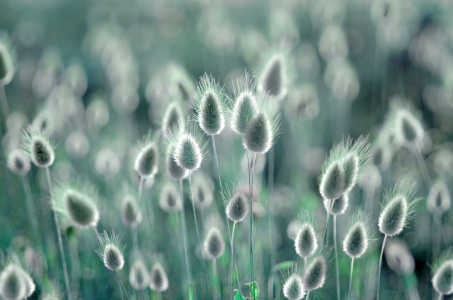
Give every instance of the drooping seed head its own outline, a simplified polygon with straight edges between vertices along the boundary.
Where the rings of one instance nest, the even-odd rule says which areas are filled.
[[[391,238],[387,240],[385,247],[385,255],[387,264],[393,271],[402,276],[406,276],[411,275],[414,271],[415,267],[415,263],[414,258],[404,242],[396,238]]]
[[[159,201],[160,206],[164,211],[168,213],[172,213],[180,211],[182,208],[182,203],[180,195],[176,187],[172,183],[168,182],[166,183],[165,183],[161,191],[161,193]]]
[[[346,254],[352,258],[358,258],[363,255],[366,251],[370,242],[371,238],[371,223],[369,217],[363,211],[359,210],[351,217],[348,227],[347,233],[343,241],[343,249]]]
[[[20,176],[23,176],[27,175],[31,167],[30,159],[22,149],[15,149],[11,151],[10,151],[7,158],[7,164],[9,169],[14,173]]]
[[[23,275],[23,270],[19,267],[13,264],[8,264],[5,268],[0,275],[0,295],[6,300],[18,300],[24,298],[27,292],[27,288],[25,279]]]
[[[152,268],[150,274],[150,288],[154,291],[162,292],[167,290],[169,286],[169,283],[167,275],[164,269],[160,263],[156,263]]]
[[[303,277],[303,285],[305,290],[310,291],[323,287],[325,281],[327,268],[327,263],[325,258],[321,255],[316,257],[311,261],[307,267]]]
[[[213,191],[211,186],[209,185],[210,179],[200,173],[193,177],[192,190],[192,195],[193,195],[192,199],[195,205],[198,209],[203,210],[207,208],[212,204],[213,200]]]
[[[394,236],[399,234],[407,224],[409,219],[411,218],[414,212],[414,206],[421,198],[414,198],[416,182],[406,177],[405,179],[401,180],[391,189],[384,193],[384,199],[380,214],[378,223],[380,232],[388,236]]]
[[[40,131],[34,129],[31,127],[26,131],[24,133],[24,142],[25,140],[24,148],[25,152],[29,155],[33,163],[38,167],[46,168],[52,165],[54,161],[55,156],[53,147],[51,143],[47,137]]]
[[[432,282],[434,288],[439,294],[444,295],[448,295],[453,293],[453,262],[452,255],[453,253],[451,247],[443,252],[440,256],[434,263]]]
[[[274,49],[267,54],[262,61],[262,66],[261,66],[257,76],[258,80],[257,85],[257,91],[261,94],[268,94],[272,99],[283,100],[287,94],[290,81],[289,68],[288,61],[286,57],[285,49]]]
[[[77,181],[73,184],[63,183],[57,186],[55,190],[55,204],[53,208],[63,219],[76,226],[81,228],[96,227],[100,217],[99,211],[96,204],[97,192],[95,188],[87,182],[83,183]]]
[[[0,35],[0,82],[2,85],[6,85],[10,83],[14,77],[15,69],[15,63],[16,57],[15,53],[12,48],[9,39],[5,34]]]
[[[183,133],[184,129],[185,120],[184,119],[184,115],[180,104],[176,101],[172,101],[168,106],[164,114],[162,122],[162,132],[166,137],[170,132],[174,130],[174,131],[179,133]]]
[[[223,254],[225,247],[225,243],[221,233],[219,229],[215,227],[214,227],[209,230],[209,231],[205,239],[204,244],[204,253],[206,253],[209,258],[213,259],[217,259]]]
[[[149,142],[141,149],[136,158],[134,165],[134,170],[142,177],[149,177],[154,175],[157,173],[158,169],[159,153],[158,148],[155,142]]]
[[[168,146],[168,147],[166,155],[166,168],[167,172],[172,178],[177,180],[185,178],[188,174],[188,170],[179,166],[176,162],[174,158],[175,144],[172,144]]]
[[[422,139],[424,135],[424,130],[421,121],[420,111],[419,113],[410,101],[399,97],[394,97],[391,101],[391,107],[389,115],[389,121],[396,137],[399,143],[411,147],[417,145]]]
[[[142,290],[146,288],[149,284],[150,282],[150,276],[148,271],[145,265],[142,261],[138,260],[133,265],[130,271],[129,276],[129,280],[132,287],[136,290]]]
[[[130,195],[125,195],[122,200],[121,212],[122,222],[126,225],[130,226],[136,222],[139,217],[139,212],[137,204],[134,197]]]
[[[225,113],[226,109],[225,104],[225,98],[223,90],[211,75],[204,74],[200,79],[195,97],[196,102],[195,105],[195,109],[197,116],[197,120],[201,129],[208,135],[217,135],[222,131],[225,125]]]
[[[232,113],[230,122],[232,130],[241,135],[244,134],[247,127],[250,122],[255,116],[259,109],[257,102],[256,97],[253,91],[254,83],[251,78],[247,73],[237,80],[235,85],[234,83],[232,87],[234,97],[234,101],[233,105],[231,109]]]
[[[292,274],[292,275],[288,277],[283,285],[283,296],[290,300],[300,300],[304,298],[305,294],[302,278],[299,274]]]
[[[100,257],[106,267],[110,270],[114,271],[118,271],[122,269],[124,265],[124,256],[125,256],[124,252],[125,246],[120,244],[121,237],[117,235],[112,231],[110,235],[105,231],[100,235],[99,242],[99,246],[96,252]]]
[[[345,193],[343,193],[340,197],[334,200],[328,200],[324,199],[323,202],[325,209],[330,213],[328,214],[337,215],[341,215],[345,213],[348,207],[349,201],[349,195]]]
[[[451,199],[450,194],[446,185],[444,181],[437,181],[432,187],[429,193],[427,200],[427,206],[428,210],[432,213],[441,215],[445,213],[449,209],[451,205]]]

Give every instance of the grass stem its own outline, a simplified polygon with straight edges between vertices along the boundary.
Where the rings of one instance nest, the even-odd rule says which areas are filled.
[[[380,277],[382,265],[382,259],[384,250],[387,237],[387,235],[385,235],[382,246],[381,250],[379,263],[378,276],[377,281],[378,279],[377,288],[377,298],[375,299],[379,300],[380,288]]]

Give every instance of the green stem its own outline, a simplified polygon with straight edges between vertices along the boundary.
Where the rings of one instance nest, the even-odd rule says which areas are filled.
[[[412,147],[412,149],[413,151],[420,169],[422,173],[425,183],[428,189],[430,189],[432,185],[432,181],[430,176],[428,172],[426,164],[422,156],[420,148],[416,145]]]
[[[274,234],[274,224],[273,203],[273,199],[274,177],[274,158],[275,160],[274,151],[274,147],[271,147],[268,154],[268,221],[269,241],[271,257],[271,266],[275,266],[276,262],[275,239]]]
[[[60,254],[62,262],[65,281],[65,285],[68,299],[71,300],[72,298],[70,288],[69,279],[66,262],[65,258],[65,254],[62,240],[59,221],[58,218],[56,211],[52,209],[54,216],[55,224],[56,228],[59,247]],[[53,192],[51,179],[49,167],[46,167],[46,172],[49,189],[51,201],[52,208],[56,207],[55,206],[55,201],[53,196]]]
[[[136,214],[134,220],[135,226],[132,226],[132,233],[133,237],[134,249],[136,249],[139,253],[138,236],[138,227],[137,216],[140,210],[141,199],[143,186],[143,181],[144,181],[143,177],[140,177],[138,190],[137,205],[137,209]]]
[[[192,280],[191,267],[189,259],[187,241],[187,228],[185,215],[184,206],[184,200],[182,179],[179,179],[179,183],[180,191],[182,202],[181,216],[182,222],[183,244],[186,267],[187,276],[189,291],[189,300],[192,300]]]
[[[216,261],[218,260],[214,259],[213,260],[213,275],[214,287],[213,296],[214,300],[218,299],[217,294],[217,275],[216,277],[217,272],[216,267]]]
[[[249,173],[249,184],[250,206],[250,213],[249,211],[250,217],[250,262],[251,276],[251,280],[252,284],[255,280],[254,279],[254,271],[253,250],[253,186],[254,166],[254,162],[256,157],[256,153],[254,153],[252,160],[250,164],[248,152],[247,150],[248,167]],[[255,295],[253,295],[253,299],[255,300]]]
[[[31,193],[30,183],[29,183],[27,175],[23,176],[21,176],[21,178],[26,196],[26,204],[31,224],[33,234],[37,243],[38,243],[40,250],[43,251],[42,246],[42,242],[41,237],[39,231],[39,226],[36,214],[36,210],[34,204]]]
[[[351,299],[351,294],[352,282],[353,270],[354,258],[352,258],[351,263],[350,279],[349,286],[348,299]]]
[[[206,270],[205,265],[202,248],[200,236],[197,221],[196,212],[194,203],[193,198],[192,188],[191,179],[191,170],[189,170],[189,182],[191,198],[192,207],[193,209],[194,219],[196,230],[198,240],[200,255],[202,263],[205,280],[206,295],[207,299],[210,299],[209,294],[208,282],[208,278]]]
[[[306,300],[310,300],[309,299],[310,290],[309,290],[306,295]]]
[[[380,275],[382,266],[382,262],[383,252],[384,250],[387,237],[387,235],[385,235],[383,242],[381,251],[380,255],[379,266],[378,273],[377,294],[377,300],[379,300],[380,286]]]
[[[121,287],[123,292],[128,300],[129,300],[128,294],[127,293],[120,279],[117,271],[115,271],[117,279]]]
[[[239,292],[241,293],[240,287],[240,283],[238,274],[235,262],[234,255],[234,250],[233,246],[234,240],[234,234],[236,222],[234,222],[233,225],[231,236],[231,254],[233,258],[231,263],[233,264],[234,262],[234,267],[236,270],[236,276]]]
[[[10,113],[8,102],[4,86],[1,82],[0,84],[0,100],[2,108],[5,125],[5,132],[7,132],[8,131],[6,123],[7,121],[7,119]]]
[[[336,275],[337,293],[337,299],[340,300],[340,290],[339,271],[338,258],[337,241],[337,237],[336,228],[337,230],[336,221],[336,215],[334,215],[333,218],[334,224],[333,222],[334,236],[334,249],[335,253],[336,271]]]

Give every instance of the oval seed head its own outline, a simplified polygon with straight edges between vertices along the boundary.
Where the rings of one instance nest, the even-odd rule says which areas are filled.
[[[130,195],[126,195],[123,199],[123,201],[121,209],[122,222],[126,225],[131,226],[138,219],[139,213],[137,204],[134,198]]]
[[[184,119],[184,115],[182,110],[178,102],[174,101],[169,104],[164,114],[164,115],[162,123],[162,131],[165,136],[167,136],[171,131],[175,131],[181,134],[183,133],[184,129],[183,123],[184,124],[185,123]]]
[[[20,268],[19,268],[22,274],[25,285],[25,293],[24,298],[28,298],[29,297],[33,294],[36,289],[36,286],[31,277],[26,271]]]
[[[417,145],[422,139],[424,135],[424,130],[420,118],[420,113],[414,108],[412,103],[399,97],[394,97],[391,101],[390,117],[389,118],[395,135],[397,139],[401,144],[409,146]]]
[[[0,294],[4,300],[17,300],[25,298],[27,292],[27,288],[25,279],[23,275],[23,270],[19,267],[13,264],[9,264],[2,272],[0,275]]]
[[[182,208],[182,203],[180,195],[178,191],[174,185],[170,183],[166,183],[163,187],[161,192],[160,199],[159,203],[161,208],[166,212],[168,213],[172,213],[180,211]]]
[[[214,227],[209,230],[209,231],[205,239],[204,244],[204,253],[206,253],[208,257],[212,259],[216,259],[220,257],[223,253],[225,248],[225,243],[219,229],[215,227]]]
[[[197,88],[195,109],[197,114],[197,120],[201,129],[208,135],[217,135],[222,131],[225,125],[225,103],[223,92],[212,76],[206,74],[201,77]]]
[[[150,273],[150,288],[154,291],[162,292],[167,290],[169,285],[167,274],[160,263],[156,263],[153,267]]]
[[[113,271],[117,271],[122,269],[124,265],[124,246],[120,244],[121,237],[112,232],[109,237],[108,232],[104,231],[100,236],[99,241],[99,246],[96,252],[100,257],[104,264],[108,269]]]
[[[27,175],[31,167],[30,159],[29,158],[22,149],[16,149],[9,152],[7,160],[7,164],[9,169],[14,173],[20,176],[24,176]]]
[[[427,206],[428,210],[432,213],[441,215],[445,213],[449,209],[451,205],[451,199],[450,194],[446,185],[444,181],[437,181],[432,187],[429,193],[427,200]]]
[[[180,136],[178,141],[175,147],[174,154],[174,158],[177,164],[181,167],[190,171],[194,171],[198,169],[201,165],[202,159],[202,151],[198,142],[193,135],[188,133],[184,133],[184,134]]]
[[[239,191],[227,199],[229,200],[224,199],[226,202],[226,213],[228,218],[234,222],[240,222],[244,220],[248,213],[249,209],[248,201],[246,196],[242,193]]]
[[[308,266],[303,277],[303,285],[306,291],[311,291],[320,288],[324,285],[326,275],[327,267],[326,259],[322,256],[318,256],[312,260],[312,261]]]
[[[211,205],[213,201],[213,193],[212,189],[207,182],[211,180],[203,176],[198,175],[198,176],[194,178],[193,183],[192,189],[193,191],[193,200],[196,207],[201,210],[208,208]]]
[[[255,97],[251,92],[245,91],[239,95],[235,102],[232,114],[231,121],[231,126],[234,131],[239,134],[244,134],[248,126],[251,121],[255,116],[258,109]]]
[[[392,238],[387,240],[385,248],[385,255],[387,264],[393,271],[402,276],[406,276],[410,275],[414,272],[415,266],[415,262],[413,257],[409,250],[404,242],[396,238]]]
[[[158,166],[159,153],[157,145],[153,142],[149,142],[145,147],[144,146],[137,156],[135,161],[134,168],[137,173],[142,177],[148,177],[153,176],[156,172],[157,174]]]
[[[298,274],[292,274],[285,282],[283,286],[283,291],[284,297],[285,297],[290,300],[301,300],[305,296],[305,292],[302,279]]]
[[[130,271],[129,278],[130,283],[132,287],[136,290],[142,290],[146,288],[149,285],[150,281],[150,277],[147,269],[145,265],[142,261],[136,261],[133,265]]]
[[[11,47],[10,41],[7,36],[3,34],[0,38],[0,82],[2,85],[6,85],[10,83],[14,77],[15,69],[15,54]]]
[[[271,122],[268,117],[268,115],[260,111],[249,123],[244,133],[243,138],[243,146],[248,150],[257,153],[265,153],[271,148],[273,141],[273,134]]]
[[[441,253],[440,257],[434,262],[434,270],[432,279],[432,283],[434,288],[439,294],[444,295],[448,295],[453,293],[453,262],[452,255],[453,257],[452,249],[450,248]]]
[[[54,161],[54,150],[49,140],[44,135],[41,131],[36,130],[30,127],[24,134],[25,145],[24,149],[29,155],[33,163],[38,167],[46,168],[52,165]]]
[[[324,173],[321,180],[320,188],[320,192],[324,199],[330,200],[334,200],[338,198],[342,195],[344,191],[345,181],[345,173],[342,165],[338,162],[334,162]]]
[[[296,252],[299,256],[303,258],[307,258],[313,255],[317,249],[318,245],[317,241],[316,234],[313,224],[309,222],[304,222],[300,228],[295,239],[295,246]]]
[[[67,220],[72,224],[81,228],[96,227],[100,216],[99,211],[94,200],[97,194],[95,189],[88,184],[82,185],[77,182],[75,188],[67,184],[63,184],[57,187],[55,194],[55,205],[54,210],[60,214],[63,218]],[[81,185],[81,187],[77,186]]]
[[[167,172],[172,178],[177,180],[185,178],[188,174],[188,170],[179,166],[176,162],[174,158],[173,154],[175,150],[175,146],[176,145],[172,144],[168,146],[166,158],[166,168]]]
[[[414,212],[414,206],[421,198],[414,198],[416,182],[407,178],[400,181],[391,189],[385,192],[384,196],[384,200],[378,222],[380,232],[389,236],[394,236],[399,234],[412,216]]]
[[[288,83],[287,68],[286,61],[284,57],[281,53],[275,53],[267,59],[263,68],[259,75],[258,83],[257,88],[258,92],[262,94],[267,94],[271,97],[279,100],[283,100],[287,96]]]
[[[345,213],[348,207],[349,201],[349,195],[345,193],[335,200],[329,200],[324,199],[323,202],[325,209],[330,213],[328,214],[337,215],[341,215]],[[332,202],[332,201],[333,201],[333,205]]]
[[[355,184],[356,181],[358,168],[359,160],[358,156],[353,153],[351,153],[347,155],[343,161],[343,167],[345,175],[345,192],[349,192]]]
[[[358,258],[363,255],[366,251],[368,247],[370,240],[371,234],[370,230],[371,226],[368,216],[360,210],[358,210],[351,219],[349,223],[349,228],[343,242],[343,249],[346,254],[352,258]]]

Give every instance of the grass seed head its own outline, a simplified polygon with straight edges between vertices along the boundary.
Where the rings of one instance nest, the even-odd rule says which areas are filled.
[[[123,224],[130,226],[134,224],[140,217],[140,215],[137,204],[135,198],[131,195],[124,195],[122,200],[121,211],[121,215]]]
[[[254,91],[254,83],[252,77],[246,73],[243,77],[239,78],[236,83],[232,85],[233,94],[234,94],[233,104],[231,110],[231,127],[233,131],[240,135],[244,134],[247,127],[250,122],[255,116],[259,109]]]
[[[11,43],[8,37],[5,33],[2,33],[0,37],[0,83],[3,85],[8,85],[12,80],[14,76],[15,71],[16,57],[15,53],[11,45]]]
[[[416,109],[410,101],[399,97],[393,97],[391,100],[391,106],[389,115],[388,120],[389,118],[390,127],[393,128],[393,132],[399,143],[411,147],[418,145],[422,139],[424,135],[424,131],[421,120],[421,114]]]
[[[27,175],[31,167],[30,159],[22,149],[14,149],[8,153],[7,161],[7,165],[10,170],[14,173],[20,176],[24,176]]]
[[[343,194],[344,190],[345,180],[345,176],[343,166],[338,162],[334,162],[327,168],[322,177],[320,185],[320,192],[324,199],[330,200],[334,200],[338,198]]]
[[[385,255],[387,264],[393,271],[402,276],[406,276],[411,275],[414,271],[415,267],[415,263],[414,258],[406,245],[403,241],[396,238],[391,238],[387,240],[385,248]]]
[[[172,213],[180,211],[182,208],[182,203],[181,199],[180,194],[177,189],[173,183],[168,182],[167,181],[162,188],[159,201],[160,206],[164,211],[168,213]]]
[[[348,207],[349,201],[349,196],[347,193],[343,193],[340,197],[334,200],[333,200],[328,200],[324,199],[323,202],[325,209],[330,213],[328,214],[337,215],[341,215],[345,213]],[[332,202],[332,201],[333,201],[333,205]]]
[[[27,298],[32,295],[36,288],[35,284],[29,274],[16,264],[10,263],[5,268],[0,275],[0,294],[4,300],[17,300]]]
[[[449,249],[443,251],[439,257],[434,263],[432,282],[434,288],[439,294],[444,295],[448,295],[453,293],[453,252],[452,248],[447,248]]]
[[[299,256],[303,258],[307,258],[313,255],[316,251],[318,247],[317,239],[315,230],[313,224],[308,222],[304,222],[300,228],[295,239],[295,246],[296,252]]]
[[[234,222],[240,222],[244,220],[248,213],[249,209],[248,201],[245,195],[239,191],[234,193],[228,201],[228,203],[226,206],[226,213],[228,217],[228,218]]]
[[[346,254],[352,258],[358,258],[363,255],[366,251],[371,240],[371,231],[372,225],[369,216],[359,209],[352,217],[349,223],[347,233],[344,239],[343,244],[343,249]]]
[[[302,277],[298,274],[295,273],[288,277],[283,285],[283,294],[287,299],[292,300],[302,300],[305,295],[305,291],[304,289]]]
[[[124,252],[125,246],[120,243],[121,237],[112,231],[110,235],[105,231],[100,235],[99,242],[99,246],[96,251],[107,268],[112,271],[118,271],[122,269],[124,265],[124,256],[125,256]]]
[[[288,59],[288,50],[283,46],[279,46],[269,51],[264,56],[261,63],[262,64],[259,68],[256,76],[257,78],[257,92],[262,95],[267,94],[271,99],[282,100],[287,96],[289,86],[292,78],[290,66]]]
[[[307,267],[303,277],[303,285],[305,290],[310,291],[323,287],[325,281],[327,268],[327,263],[325,257],[322,255],[318,255],[311,261]]]
[[[206,253],[209,258],[214,259],[218,259],[223,253],[225,249],[225,243],[221,233],[219,229],[215,227],[212,227],[209,231],[205,239],[203,247],[204,247],[204,253]]]
[[[384,193],[384,199],[380,214],[378,223],[380,232],[388,236],[394,236],[399,234],[407,224],[409,219],[413,216],[415,204],[422,199],[418,198],[414,198],[416,182],[411,179],[407,178],[401,180],[392,188]]]
[[[446,185],[444,181],[437,181],[432,187],[429,193],[427,200],[427,206],[428,210],[432,213],[441,215],[445,213],[449,209],[451,205],[451,199],[450,194]]]
[[[156,174],[158,170],[159,152],[157,144],[154,142],[150,142],[144,146],[136,157],[134,168],[137,173],[142,177],[148,177],[152,176]]]
[[[212,188],[209,184],[210,179],[203,175],[199,173],[193,179],[192,189],[193,193],[193,200],[195,205],[198,209],[203,210],[207,208],[212,204],[214,197]]]
[[[169,287],[169,283],[167,275],[164,269],[160,263],[155,263],[152,268],[150,274],[150,282],[149,286],[153,291],[162,292],[166,291]]]
[[[162,131],[165,137],[173,130],[181,134],[184,130],[185,119],[184,116],[183,111],[179,102],[177,101],[173,101],[168,105],[163,117],[162,124]]]
[[[30,126],[24,133],[24,139],[25,143],[24,145],[24,149],[29,155],[33,163],[38,167],[45,168],[50,166],[53,164],[55,157],[53,146],[49,140],[42,131],[37,130]]]
[[[137,260],[133,265],[130,271],[129,276],[129,280],[132,287],[136,290],[142,290],[146,288],[149,284],[150,282],[150,276],[148,271],[145,265],[141,260]]]
[[[172,144],[168,146],[166,156],[166,168],[167,172],[170,176],[172,178],[177,180],[185,178],[188,174],[188,170],[179,166],[176,162],[174,158],[175,144]]]

